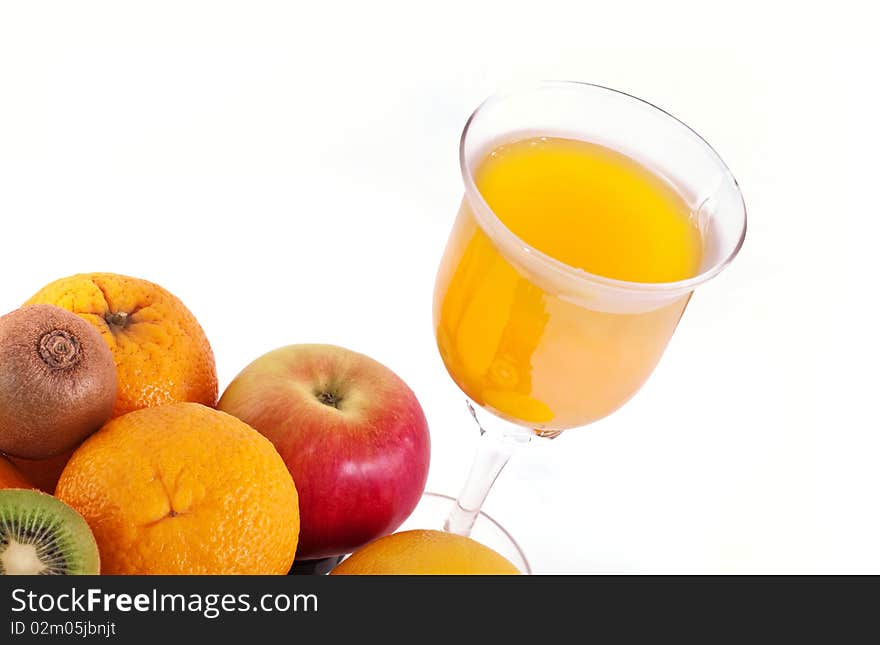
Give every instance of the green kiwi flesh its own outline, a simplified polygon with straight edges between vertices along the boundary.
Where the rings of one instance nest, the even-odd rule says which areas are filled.
[[[33,490],[15,489],[0,490],[0,575],[97,575],[100,571],[99,552],[93,535],[85,520],[71,507],[50,495]]]

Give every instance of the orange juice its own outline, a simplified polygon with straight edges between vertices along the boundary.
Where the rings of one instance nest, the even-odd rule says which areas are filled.
[[[466,197],[456,222],[438,274],[434,308],[437,341],[446,367],[460,388],[478,404],[509,420],[549,434],[596,420],[615,410],[639,389],[658,361],[687,304],[689,293],[635,308],[601,296],[569,298],[515,260],[481,228]],[[704,244],[687,202],[669,183],[630,157],[596,144],[564,138],[534,137],[495,147],[474,169],[474,183],[493,214],[522,242],[571,268],[612,279],[641,283],[675,282],[698,274]]]

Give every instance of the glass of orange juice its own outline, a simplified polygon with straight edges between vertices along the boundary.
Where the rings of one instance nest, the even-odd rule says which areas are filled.
[[[466,191],[437,274],[434,298],[434,324],[438,348],[449,374],[467,396],[473,416],[480,407],[493,416],[478,420],[482,438],[469,478],[446,518],[445,529],[468,536],[493,483],[515,448],[536,436],[550,438],[610,415],[638,391],[658,362],[696,287],[716,276],[734,259],[744,240],[747,214],[737,182],[715,151],[689,127],[657,107],[629,95],[603,87],[575,82],[548,82],[489,98],[470,116],[461,138],[459,158]]]

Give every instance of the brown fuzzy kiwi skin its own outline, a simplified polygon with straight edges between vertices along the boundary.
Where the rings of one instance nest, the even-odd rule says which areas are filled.
[[[63,309],[50,305],[29,305],[0,317],[0,451],[16,457],[31,459],[42,459],[59,454],[74,447],[108,420],[114,407],[117,390],[117,373],[112,353],[98,330],[86,321]]]

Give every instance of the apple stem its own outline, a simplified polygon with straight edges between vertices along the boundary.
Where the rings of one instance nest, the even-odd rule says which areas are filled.
[[[316,396],[321,403],[325,405],[339,409],[339,404],[341,403],[342,397],[337,396],[332,393],[325,391],[321,391],[316,394]]]
[[[444,525],[444,530],[458,535],[469,536],[484,503],[496,479],[518,447],[530,441],[532,433],[523,428],[509,426],[502,429],[494,429],[484,430],[477,422],[481,433],[476,454],[469,475]],[[476,418],[473,408],[469,405],[472,415]]]

